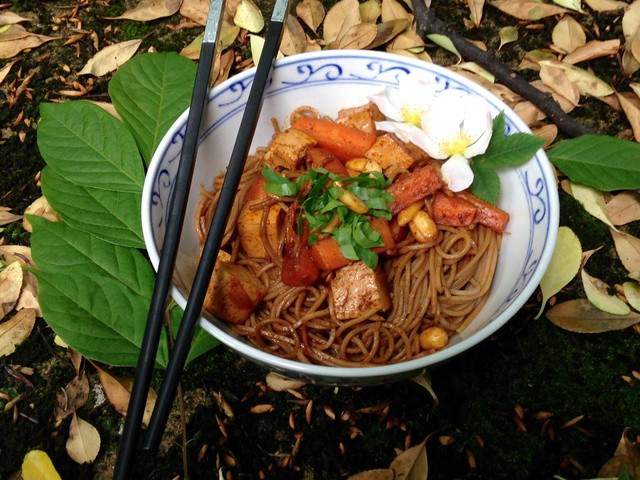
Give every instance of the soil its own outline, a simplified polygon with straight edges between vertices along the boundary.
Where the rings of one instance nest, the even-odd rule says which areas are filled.
[[[429,372],[438,403],[424,388],[411,381],[363,389],[308,386],[301,389],[299,398],[287,392],[276,393],[265,388],[265,371],[221,346],[190,365],[183,376],[188,425],[187,430],[188,477],[215,480],[221,465],[229,478],[337,479],[365,469],[386,467],[399,450],[418,443],[428,436],[429,479],[497,479],[591,478],[613,453],[624,427],[640,432],[640,385],[622,379],[640,368],[640,336],[632,330],[596,335],[577,335],[558,329],[544,318],[534,319],[540,300],[536,293],[506,327],[474,349]],[[0,413],[0,479],[18,471],[24,454],[33,448],[46,449],[63,479],[110,478],[123,418],[106,402],[92,367],[86,366],[93,387],[89,402],[77,413],[98,428],[102,441],[100,453],[93,465],[77,465],[64,450],[70,418],[57,428],[52,424],[55,395],[75,375],[67,351],[53,345],[53,333],[41,319],[31,336],[11,357],[0,358],[0,391],[11,395],[24,394],[16,421],[10,413]],[[24,54],[0,89],[0,203],[20,212],[40,194],[34,178],[44,164],[37,150],[35,131],[39,102],[63,99],[54,92],[68,87],[58,78],[80,70],[93,51],[89,40],[66,46],[61,39]],[[12,11],[37,13],[38,19],[29,28],[39,33],[57,35],[52,17],[69,13],[78,3],[82,29],[97,32],[100,46],[106,41],[145,37],[141,50],[153,46],[159,51],[179,51],[200,32],[199,28],[175,29],[180,16],[146,23],[115,22],[102,18],[119,14],[131,3],[118,0],[77,2],[14,0]],[[609,283],[622,281],[626,273],[616,256],[607,228],[584,211],[572,198],[561,192],[561,222],[579,234],[584,250],[603,247],[590,261],[590,272]],[[174,411],[163,447],[157,458],[139,457],[134,478],[163,479],[184,478],[179,416]],[[577,118],[605,133],[629,137],[629,126],[623,116],[597,100],[589,99],[574,113]],[[520,28],[521,40],[500,50],[497,57],[515,68],[526,51],[546,46],[554,21],[545,21],[540,31]],[[516,22],[487,5],[482,28],[466,31],[467,38],[484,41],[493,52],[498,46],[498,29]],[[465,31],[466,1],[432,1],[439,16]],[[627,85],[616,59],[602,59],[591,63],[596,73],[619,90]],[[33,72],[28,93],[11,106],[5,101],[10,84],[25,72]],[[617,35],[621,19],[597,14],[593,19],[605,39]],[[29,237],[18,221],[1,232],[6,242],[28,244]],[[96,80],[86,98],[105,100],[108,76]],[[455,57],[432,45],[427,48],[437,63],[455,63]],[[576,281],[558,295],[558,301],[584,295]],[[251,406],[270,403],[274,410],[262,414],[250,413]],[[20,112],[32,120],[31,125],[11,126]],[[35,374],[27,377],[15,373],[20,365],[34,367]],[[232,408],[233,417],[215,401],[220,393]],[[119,374],[132,377],[132,369],[118,369]],[[571,427],[564,424],[582,415],[582,419]],[[640,233],[640,225],[631,225],[631,232]],[[162,373],[158,372],[153,383],[157,387]],[[22,141],[17,133],[27,133]]]

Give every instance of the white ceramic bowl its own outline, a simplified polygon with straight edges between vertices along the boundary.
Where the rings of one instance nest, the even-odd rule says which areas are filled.
[[[525,166],[500,173],[502,189],[500,206],[512,216],[503,239],[495,277],[489,299],[481,312],[462,333],[453,337],[448,347],[432,355],[401,363],[365,368],[343,368],[312,365],[281,358],[259,350],[231,331],[225,323],[207,314],[199,320],[201,327],[238,353],[260,364],[289,376],[302,377],[314,382],[363,384],[384,382],[415,374],[420,370],[458,355],[492,334],[512,317],[536,289],[551,258],[556,239],[559,215],[558,197],[553,169],[543,151],[539,151]],[[270,119],[274,117],[284,122],[292,110],[302,105],[311,105],[324,114],[335,115],[339,109],[365,103],[367,95],[384,87],[397,85],[399,77],[406,75],[435,81],[440,89],[460,89],[484,97],[494,112],[505,111],[509,132],[529,132],[528,128],[514,112],[489,92],[461,76],[433,64],[375,51],[332,50],[288,57],[278,61],[265,97],[264,105],[251,150],[269,143],[273,131]],[[199,255],[199,244],[194,228],[194,215],[201,187],[210,188],[215,175],[226,168],[254,74],[254,69],[239,74],[216,87],[210,92],[177,263],[172,298],[184,308]],[[151,260],[156,270],[165,226],[166,209],[173,185],[187,120],[186,110],[166,133],[154,155],[146,177],[142,200],[142,219],[145,242]]]

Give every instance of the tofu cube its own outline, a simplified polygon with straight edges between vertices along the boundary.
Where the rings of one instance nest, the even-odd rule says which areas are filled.
[[[392,306],[384,273],[380,268],[373,270],[360,261],[338,269],[330,284],[331,293],[337,318],[342,320],[355,318],[368,311],[375,311],[386,310]]]
[[[283,167],[290,170],[297,168],[309,147],[315,146],[317,142],[310,136],[299,130],[291,128],[283,132],[276,133],[265,155],[265,162],[272,167]]]
[[[357,128],[368,133],[376,134],[375,121],[381,121],[385,117],[381,115],[375,104],[369,103],[369,104],[353,108],[341,109],[338,113],[337,123],[338,123]]]
[[[395,170],[407,170],[415,163],[416,159],[390,134],[385,134],[378,137],[373,145],[365,154],[366,158],[375,162],[385,170],[392,167]]]

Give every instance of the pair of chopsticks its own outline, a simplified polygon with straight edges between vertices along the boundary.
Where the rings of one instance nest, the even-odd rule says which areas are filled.
[[[139,435],[162,328],[165,308],[170,287],[197,153],[200,128],[208,97],[208,84],[219,35],[226,0],[212,0],[205,29],[184,140],[173,194],[168,205],[169,213],[158,270],[125,422],[113,479],[122,480],[128,478],[133,456],[137,448]],[[174,399],[180,376],[187,358],[226,226],[250,148],[262,105],[264,93],[280,44],[288,8],[288,0],[277,0],[267,28],[265,41],[221,190],[218,202],[206,239],[185,310],[145,438],[142,445],[144,450],[155,452],[160,442]]]

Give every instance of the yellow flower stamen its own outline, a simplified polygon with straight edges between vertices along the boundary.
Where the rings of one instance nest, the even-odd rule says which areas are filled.
[[[420,108],[409,106],[404,106],[400,108],[403,121],[406,123],[412,124],[418,127],[421,127],[422,116],[424,112]]]
[[[442,142],[441,147],[444,153],[448,156],[459,155],[463,155],[466,150],[472,143],[472,139],[463,133],[453,139],[448,141]]]

